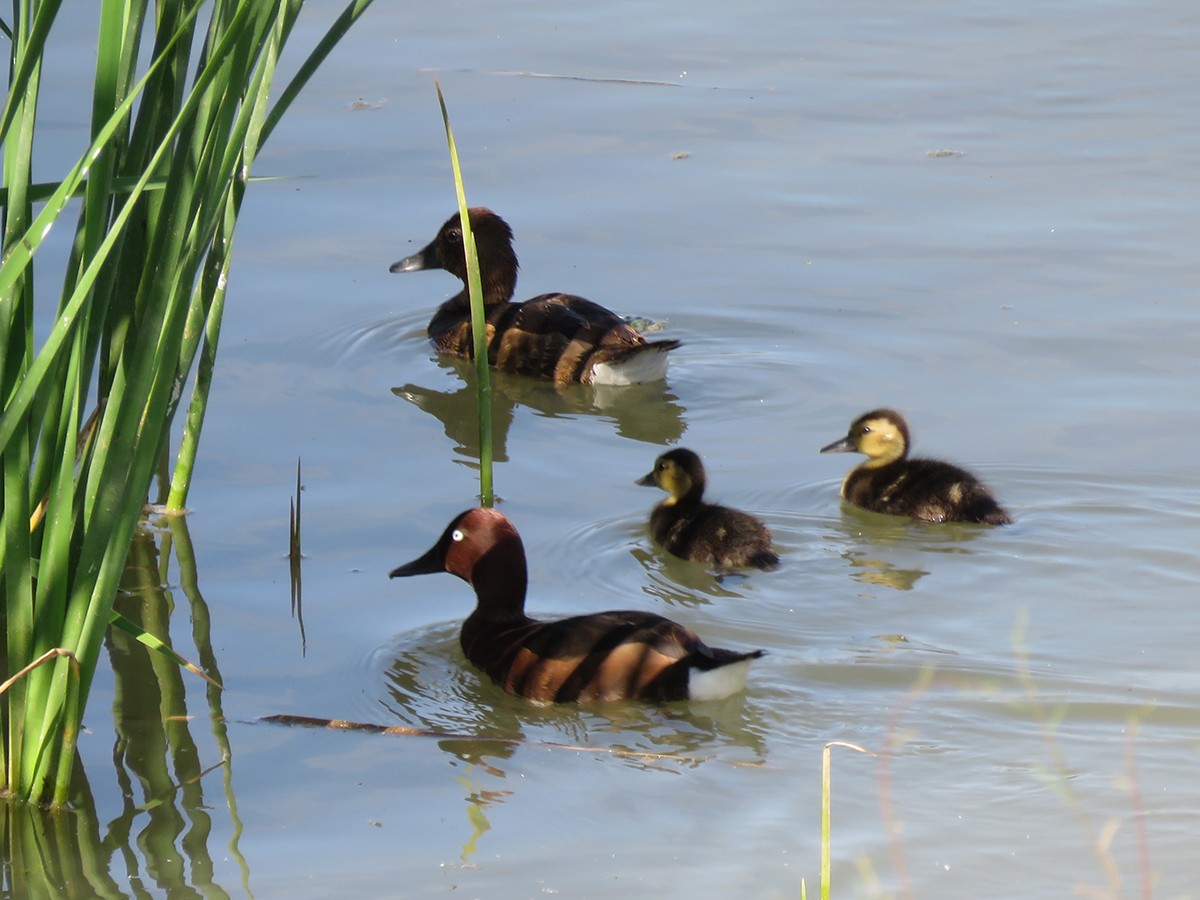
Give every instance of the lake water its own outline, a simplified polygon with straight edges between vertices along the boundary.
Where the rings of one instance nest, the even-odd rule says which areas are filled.
[[[1191,4],[1171,2],[818,3],[688,4],[377,4],[337,51],[265,149],[255,174],[292,176],[251,186],[239,232],[216,384],[186,522],[157,571],[151,544],[142,553],[142,600],[188,657],[196,634],[227,688],[217,700],[187,675],[171,700],[140,695],[134,650],[113,642],[114,671],[99,674],[81,747],[95,808],[88,827],[120,893],[196,891],[258,896],[795,897],[819,883],[821,750],[828,741],[856,742],[878,756],[833,751],[832,877],[835,897],[1200,897],[1200,683],[1195,646],[1200,514],[1195,416],[1200,403],[1199,17]],[[455,203],[433,78],[445,90],[471,203],[492,206],[513,225],[522,265],[519,297],[561,289],[664,324],[663,335],[681,339],[666,383],[611,393],[498,380],[496,489],[530,556],[530,612],[558,615],[629,606],[671,615],[719,646],[766,649],[743,695],[722,703],[546,709],[506,696],[463,661],[456,636],[471,590],[449,575],[388,582],[387,571],[427,550],[453,515],[475,503],[473,412],[464,374],[434,357],[423,332],[435,305],[458,288],[446,273],[388,274],[387,265],[428,242]],[[929,527],[841,508],[837,486],[856,457],[818,455],[860,412],[884,404],[907,414],[918,450],[975,468],[1018,520],[1012,528]],[[709,467],[711,498],[760,513],[775,531],[784,561],[778,572],[718,577],[655,550],[644,525],[658,494],[632,485],[668,444],[696,449]],[[302,615],[295,616],[289,590],[287,523],[297,457],[304,463]],[[472,741],[261,724],[276,713],[475,735]],[[310,1],[291,50],[310,46],[338,4]]]

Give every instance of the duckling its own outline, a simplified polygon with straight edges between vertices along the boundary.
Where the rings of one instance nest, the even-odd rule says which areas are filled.
[[[656,486],[667,492],[668,498],[659,503],[651,513],[650,524],[655,540],[667,550],[678,557],[723,568],[753,567],[768,570],[776,569],[780,559],[773,549],[771,532],[760,520],[740,510],[703,502],[702,498],[706,483],[705,471],[699,456],[691,450],[678,448],[659,455],[652,470],[635,483],[644,486]]]
[[[668,352],[681,344],[676,340],[647,341],[643,335],[614,312],[581,297],[559,293],[543,294],[523,302],[512,302],[519,264],[513,248],[511,227],[499,216],[485,207],[469,209],[470,222],[477,249],[487,324],[490,364],[505,371],[549,379],[558,383],[629,384],[664,379]],[[434,239],[421,251],[389,266],[392,273],[441,268],[463,281],[463,290],[439,306],[427,330],[439,354],[473,359],[473,346],[466,262],[460,219],[457,212],[445,222]]]
[[[867,461],[850,471],[842,484],[840,496],[848,502],[871,511],[904,516],[931,522],[961,521],[995,525],[1008,524],[1013,520],[980,481],[968,472],[952,464],[934,459],[907,458],[911,435],[901,414],[889,409],[878,409],[863,414],[851,424],[847,436],[822,448],[820,452],[860,452],[868,457]]]
[[[474,508],[461,513],[448,525],[438,542],[419,558],[390,572],[392,578],[446,571],[473,585],[477,606],[461,627],[460,642],[466,657],[508,692],[537,702],[597,702],[629,699],[658,701],[722,699],[744,689],[749,663],[764,654],[764,650],[740,651],[708,647],[694,632],[662,616],[642,611],[611,611],[556,620],[535,620],[524,613],[527,579],[526,559],[521,538],[509,518],[494,508]]]

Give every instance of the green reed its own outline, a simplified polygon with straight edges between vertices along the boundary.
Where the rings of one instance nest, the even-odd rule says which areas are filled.
[[[468,292],[470,300],[474,358],[477,376],[477,403],[480,437],[480,501],[482,506],[493,507],[493,462],[491,414],[492,410],[489,362],[485,315],[478,258],[470,223],[464,185],[454,137],[440,84],[435,79],[435,85],[446,132],[454,178],[468,274]]]
[[[10,39],[9,89],[0,118],[3,176],[3,262],[0,266],[0,465],[2,672],[7,678],[41,657],[49,661],[6,683],[0,713],[4,755],[0,788],[18,798],[62,805],[68,798],[77,735],[104,634],[113,620],[114,595],[158,460],[165,451],[174,415],[194,368],[192,398],[168,504],[183,506],[204,414],[230,264],[233,233],[252,165],[262,143],[306,79],[372,0],[352,1],[272,107],[269,102],[277,62],[299,13],[303,0],[100,0],[90,126],[86,149],[60,181],[37,185],[31,177],[40,146],[35,138],[43,66],[55,64],[45,52],[62,0],[15,0],[11,20],[2,23]],[[48,232],[77,204],[74,239],[53,316],[43,274],[35,297],[34,262]]]

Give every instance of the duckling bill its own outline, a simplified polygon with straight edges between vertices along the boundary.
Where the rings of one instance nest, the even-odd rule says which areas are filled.
[[[559,293],[543,294],[523,302],[512,302],[519,265],[512,243],[512,230],[502,218],[485,207],[469,209],[470,226],[476,243],[487,325],[489,364],[506,371],[566,383],[621,385],[659,380],[666,376],[667,352],[679,346],[678,340],[649,341],[616,313],[582,297]],[[429,324],[428,333],[439,354],[471,359],[474,353],[466,261],[460,218],[456,212],[443,225],[433,240],[420,251],[389,266],[392,273],[441,268],[463,281],[463,290],[439,306]]]
[[[654,538],[664,549],[678,557],[726,569],[750,567],[771,570],[779,565],[779,557],[772,547],[772,537],[768,528],[757,518],[739,510],[702,501],[707,476],[700,457],[689,449],[677,448],[659,456],[650,472],[636,482],[643,486],[656,486],[667,492],[668,497],[657,505],[651,513],[650,525]]]
[[[722,699],[744,689],[749,663],[764,654],[762,650],[743,652],[707,646],[694,632],[673,621],[645,611],[610,611],[558,620],[535,620],[524,613],[528,571],[522,541],[509,519],[493,507],[467,510],[452,520],[436,544],[421,557],[390,572],[392,578],[446,571],[473,585],[477,606],[461,627],[460,643],[467,658],[507,692],[538,702],[594,702],[624,700],[662,701]]]
[[[909,517],[930,522],[969,522],[993,525],[1011,524],[1012,519],[994,498],[988,488],[969,472],[950,463],[934,459],[909,458],[910,434],[904,418],[893,409],[876,409],[860,416],[852,423],[846,436],[822,448],[821,453],[856,452],[866,454],[867,460],[848,473],[841,487],[841,496],[849,503],[871,511]]]

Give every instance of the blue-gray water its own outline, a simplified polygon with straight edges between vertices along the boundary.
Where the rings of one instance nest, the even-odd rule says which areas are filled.
[[[338,50],[265,149],[255,173],[295,177],[252,185],[240,227],[217,378],[188,518],[222,676],[232,762],[200,780],[212,820],[213,881],[232,894],[267,896],[795,896],[818,883],[821,747],[849,740],[888,757],[833,753],[834,896],[1003,897],[1200,896],[1196,616],[1200,506],[1195,448],[1198,372],[1200,21],[1191,5],[1167,2],[874,3],[610,4],[571,11],[554,4],[377,5]],[[470,588],[448,575],[388,583],[386,572],[424,551],[478,490],[462,377],[429,350],[423,330],[434,306],[458,287],[445,273],[388,275],[387,265],[426,243],[455,204],[433,77],[445,90],[471,203],[492,206],[512,223],[522,264],[519,296],[564,289],[666,325],[663,335],[683,339],[665,385],[606,396],[501,379],[497,420],[504,426],[495,486],[530,555],[530,611],[558,614],[632,606],[670,614],[721,646],[766,648],[743,698],[697,706],[534,709],[482,681],[457,650],[455,625],[471,608]],[[817,455],[860,412],[884,404],[908,414],[918,450],[974,467],[1019,520],[1015,527],[988,530],[908,524],[842,510],[836,490],[852,457]],[[712,498],[760,513],[775,530],[784,557],[780,571],[716,578],[652,549],[642,526],[656,494],[632,485],[669,441],[705,456]],[[111,676],[100,674],[82,745],[102,833],[120,803],[112,768]],[[279,712],[523,739],[505,747],[248,724]],[[298,456],[303,459],[303,649],[289,603],[286,511]],[[199,682],[186,679],[201,767],[218,763]],[[311,44],[338,5],[311,1],[292,50]],[[129,854],[154,825],[134,816]],[[191,626],[181,603],[174,622],[178,647]]]

